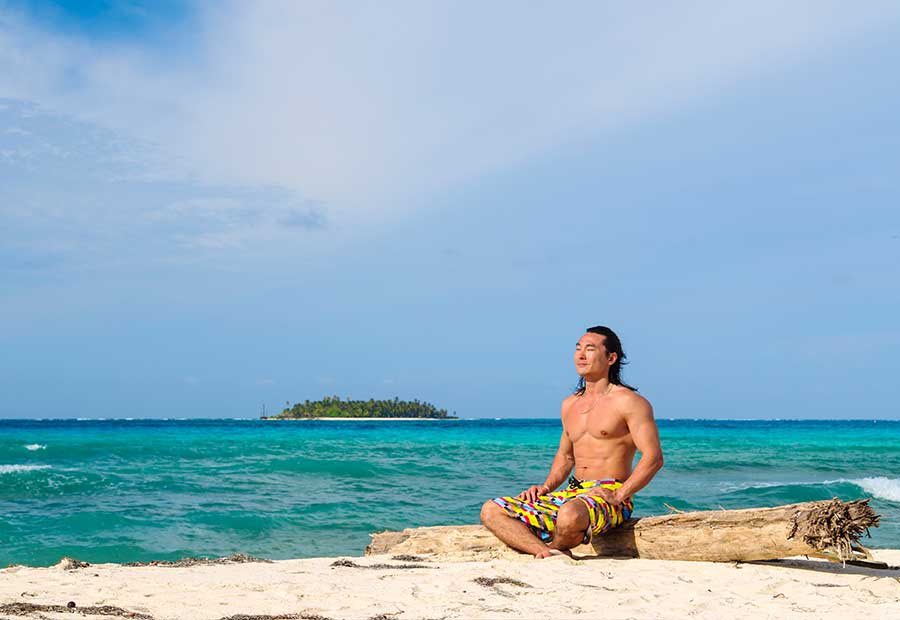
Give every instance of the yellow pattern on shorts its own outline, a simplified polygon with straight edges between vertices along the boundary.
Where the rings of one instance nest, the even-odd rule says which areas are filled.
[[[545,543],[552,540],[559,508],[566,502],[577,498],[587,506],[591,525],[586,530],[583,542],[589,542],[592,536],[621,525],[630,517],[633,511],[633,502],[630,497],[617,507],[611,505],[599,496],[588,495],[589,489],[598,486],[614,491],[623,485],[620,481],[611,479],[579,481],[573,477],[569,481],[568,486],[562,490],[542,495],[533,503],[518,497],[504,496],[492,500],[503,508],[512,517],[518,518],[530,526]]]

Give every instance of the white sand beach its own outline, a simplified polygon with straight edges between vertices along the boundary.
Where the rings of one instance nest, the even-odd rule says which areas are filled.
[[[73,618],[67,606],[71,601],[82,618],[101,619],[124,617],[149,619],[234,620],[288,619],[409,620],[465,618],[517,618],[530,617],[627,619],[701,619],[820,618],[824,617],[880,619],[900,618],[900,550],[875,550],[875,558],[895,567],[883,570],[798,558],[768,563],[720,563],[606,559],[574,560],[562,556],[541,560],[516,555],[468,562],[440,555],[324,558],[182,567],[152,566],[91,565],[79,568],[11,566],[0,572],[0,618]]]

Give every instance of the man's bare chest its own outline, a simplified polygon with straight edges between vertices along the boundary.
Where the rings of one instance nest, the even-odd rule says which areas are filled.
[[[587,438],[598,440],[621,440],[629,434],[628,427],[623,418],[613,406],[599,406],[588,412],[582,414],[574,407],[569,410],[563,418],[564,429],[570,441],[574,444],[580,440]]]

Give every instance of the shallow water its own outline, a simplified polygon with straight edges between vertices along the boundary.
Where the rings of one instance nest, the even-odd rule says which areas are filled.
[[[143,561],[241,552],[274,559],[362,553],[372,531],[429,525],[476,523],[483,500],[543,481],[562,431],[557,419],[369,422],[329,421],[269,422],[250,420],[0,420],[0,564],[50,565],[66,554],[90,562]],[[659,422],[667,466],[635,499],[637,515],[665,514],[665,503],[684,510],[755,507],[838,497],[845,500],[870,497],[883,522],[863,544],[900,549],[900,421],[752,421],[663,420]]]

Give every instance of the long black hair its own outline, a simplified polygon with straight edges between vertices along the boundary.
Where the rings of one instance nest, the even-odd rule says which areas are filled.
[[[609,379],[610,383],[623,386],[634,391],[638,391],[636,387],[627,384],[621,378],[621,373],[622,367],[628,363],[626,355],[622,347],[621,342],[616,334],[609,328],[605,326],[595,326],[586,329],[586,333],[592,333],[604,336],[604,345],[608,355],[614,352],[617,354],[616,361],[609,367]],[[574,394],[583,395],[585,391],[585,380],[580,376]]]

